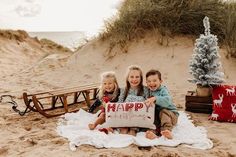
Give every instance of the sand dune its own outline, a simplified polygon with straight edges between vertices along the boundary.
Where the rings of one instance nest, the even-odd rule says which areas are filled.
[[[158,68],[162,72],[165,85],[167,85],[171,92],[175,103],[180,110],[184,110],[185,99],[185,95],[188,90],[195,90],[195,85],[188,83],[187,80],[190,76],[188,73],[188,63],[192,54],[193,46],[193,39],[190,37],[176,37],[169,40],[169,46],[160,45],[158,36],[153,36],[149,34],[143,39],[137,42],[130,43],[128,53],[123,53],[118,49],[114,49],[112,58],[107,57],[108,42],[102,42],[95,39],[73,54],[66,52],[60,52],[56,49],[44,47],[36,40],[28,37],[21,41],[0,36],[0,63],[1,67],[0,78],[0,95],[5,94],[11,94],[19,98],[24,91],[30,92],[44,90],[54,89],[62,87],[69,87],[83,84],[99,82],[99,73],[108,70],[113,70],[117,73],[119,85],[124,86],[124,74],[127,66],[133,64],[137,64],[141,66],[144,73],[151,68]],[[180,146],[176,148],[165,147],[139,148],[133,145],[126,148],[118,149],[98,149],[87,145],[79,147],[76,152],[70,151],[67,140],[57,135],[56,128],[58,117],[54,118],[48,119],[37,113],[31,112],[22,117],[12,111],[11,106],[3,101],[0,105],[0,134],[1,138],[0,149],[0,156],[62,156],[236,156],[236,149],[235,124],[229,123],[221,123],[207,120],[209,115],[190,113],[195,124],[203,126],[208,130],[208,136],[214,143],[214,148],[210,150],[202,150],[192,149]],[[222,64],[226,79],[226,84],[236,84],[236,59],[226,59],[225,55],[225,49],[220,50]],[[24,109],[24,105],[22,99],[17,99],[20,109]]]

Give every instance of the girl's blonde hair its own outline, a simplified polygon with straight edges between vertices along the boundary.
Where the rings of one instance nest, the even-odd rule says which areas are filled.
[[[114,92],[113,92],[111,101],[116,98],[119,93],[119,88],[115,73],[116,72],[110,71],[108,71],[101,74],[101,84],[99,94],[99,98],[102,99],[103,95],[104,97],[105,92],[103,84],[103,81],[106,79],[112,79],[114,82],[115,87]]]
[[[128,95],[129,90],[130,88],[130,84],[128,80],[130,72],[130,71],[135,70],[136,70],[140,72],[140,80],[141,78],[139,85],[138,84],[138,89],[137,96],[139,96],[143,95],[144,91],[143,90],[144,86],[143,85],[143,75],[142,71],[140,67],[136,65],[130,65],[127,70],[126,77],[126,85],[124,93],[124,101]]]

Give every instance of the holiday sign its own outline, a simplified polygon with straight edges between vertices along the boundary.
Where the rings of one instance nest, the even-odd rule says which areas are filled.
[[[146,105],[145,103],[141,102],[128,102],[126,103],[107,103],[105,108],[106,116],[106,125],[110,127],[133,127],[150,128],[155,129],[154,120],[154,113],[155,109],[154,105],[152,106]]]

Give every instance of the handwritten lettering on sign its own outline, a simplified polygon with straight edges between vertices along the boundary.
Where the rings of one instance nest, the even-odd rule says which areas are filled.
[[[106,106],[106,123],[110,125],[107,126],[112,127],[136,127],[151,128],[155,128],[154,121],[154,111],[155,107],[153,106],[147,106],[145,103],[141,102],[128,102],[126,103],[107,103]]]

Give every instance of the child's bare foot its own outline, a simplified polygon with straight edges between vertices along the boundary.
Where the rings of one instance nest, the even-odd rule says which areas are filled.
[[[96,126],[94,125],[96,124],[88,124],[88,126],[90,130],[94,130]]]
[[[128,128],[120,128],[120,134],[127,134],[128,132]]]
[[[165,131],[161,131],[161,135],[162,135],[167,138],[170,139],[174,138],[173,137],[171,131],[167,130],[163,130]]]
[[[114,133],[112,132],[114,132],[113,128],[109,127],[108,129],[107,127],[108,132]]]
[[[130,135],[136,136],[136,130],[130,128],[129,132],[127,133]]]
[[[152,140],[156,138],[158,138],[158,136],[152,131],[148,130],[147,132],[146,130],[145,137]]]

